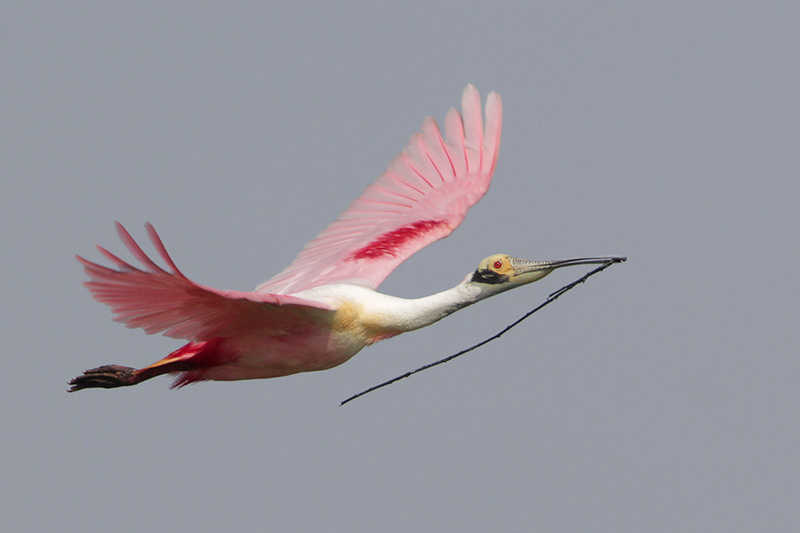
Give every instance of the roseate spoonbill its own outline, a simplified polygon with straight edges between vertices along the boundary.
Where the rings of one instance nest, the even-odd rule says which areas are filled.
[[[155,264],[118,222],[116,227],[121,240],[142,266],[136,267],[98,245],[99,252],[117,268],[109,268],[76,256],[91,280],[84,284],[97,300],[110,306],[116,320],[150,334],[159,333],[189,342],[161,360],[140,369],[108,364],[88,371],[70,381],[70,391],[133,385],[162,374],[178,374],[174,388],[202,380],[237,380],[275,377],[301,372],[327,369],[345,362],[364,347],[397,334],[427,326],[464,307],[507,290],[538,280],[560,267],[606,262],[615,258],[597,257],[550,261],[532,261],[501,254],[488,256],[454,288],[426,297],[407,299],[375,292],[378,286],[400,263],[425,246],[450,234],[461,223],[469,208],[482,198],[489,186],[498,155],[501,133],[501,99],[495,92],[487,95],[484,128],[479,93],[471,84],[463,92],[461,113],[452,108],[446,116],[444,138],[432,117],[424,119],[420,133],[413,135],[407,147],[381,176],[342,215],[305,247],[289,267],[251,292],[217,290],[191,281],[177,268],[152,225],[146,224],[147,235],[168,269]]]

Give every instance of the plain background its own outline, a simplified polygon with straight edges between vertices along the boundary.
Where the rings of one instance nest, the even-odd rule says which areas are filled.
[[[791,2],[410,2],[316,3],[5,3],[0,17],[2,224],[2,349],[0,499],[4,531],[785,531],[800,529],[800,355],[798,351],[800,149],[800,3]],[[428,113],[441,120],[469,82],[502,95],[505,109],[502,147],[493,187],[455,234],[412,257],[381,288],[392,295],[420,296],[451,287],[490,253],[503,252],[533,259],[612,254],[629,256],[495,342],[460,359],[339,408],[339,401],[364,388],[479,341],[513,321],[583,270],[563,270],[538,283],[483,302],[429,328],[377,344],[334,370],[266,381],[200,384],[172,392],[165,377],[128,389],[66,394],[66,380],[104,362],[143,366],[174,350],[180,342],[125,329],[81,285],[85,277],[73,254],[99,259],[93,242],[123,253],[112,223],[120,219],[141,239],[145,220],[155,224],[183,272],[203,284],[245,291],[277,272],[381,173]]]

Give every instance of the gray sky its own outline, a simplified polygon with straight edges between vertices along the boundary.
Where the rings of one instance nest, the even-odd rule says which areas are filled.
[[[800,8],[796,2],[559,2],[489,7],[484,1],[440,6],[427,2],[283,7],[258,3],[199,7],[189,2],[141,6],[80,3],[5,6],[0,17],[2,220],[3,369],[0,468],[3,525],[10,531],[480,531],[784,531],[800,529],[800,405],[798,200],[800,196]],[[141,238],[145,220],[156,225],[178,265],[195,281],[222,288],[246,290],[276,273],[383,171],[427,113],[441,120],[468,82],[502,94],[505,114],[500,158],[491,190],[454,235],[424,250],[400,267],[381,290],[410,298],[450,288],[490,253],[503,252],[533,259],[624,253],[629,263],[613,266],[488,347],[340,408],[338,402],[359,390],[472,344],[496,332],[584,271],[574,268],[473,306],[429,328],[380,343],[334,370],[266,381],[200,384],[172,392],[165,377],[127,389],[66,394],[66,381],[84,369],[110,362],[140,367],[161,358],[181,343],[114,324],[106,307],[90,299],[75,252],[99,260],[93,242],[122,253],[112,222],[119,219]]]

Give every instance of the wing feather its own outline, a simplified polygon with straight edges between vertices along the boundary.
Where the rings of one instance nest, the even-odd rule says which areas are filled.
[[[138,268],[98,245],[100,253],[115,265],[116,270],[76,256],[91,280],[84,284],[97,300],[110,306],[117,320],[132,328],[142,328],[148,334],[161,332],[170,337],[197,341],[236,335],[256,328],[263,332],[279,332],[296,326],[299,321],[308,320],[310,316],[331,311],[331,308],[320,303],[287,295],[219,290],[200,285],[187,278],[176,266],[155,230],[150,224],[146,225],[147,232],[154,247],[170,270],[164,270],[149,257],[121,224],[117,223],[116,227],[121,240],[143,268]]]
[[[461,223],[469,208],[482,198],[489,186],[496,163],[501,135],[502,109],[499,94],[489,93],[486,103],[486,127],[484,131],[480,97],[476,88],[469,84],[462,94],[462,113],[452,108],[445,117],[443,137],[434,119],[428,117],[422,122],[421,132],[412,136],[406,148],[391,163],[388,169],[335,221],[306,246],[289,267],[257,288],[260,293],[289,294],[326,284],[340,282],[358,283],[375,288],[403,261],[425,246],[450,234]]]

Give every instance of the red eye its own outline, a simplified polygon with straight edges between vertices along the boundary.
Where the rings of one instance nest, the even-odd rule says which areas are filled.
[[[493,267],[496,269],[498,269],[502,267],[502,261],[498,260],[494,262]]]

